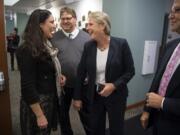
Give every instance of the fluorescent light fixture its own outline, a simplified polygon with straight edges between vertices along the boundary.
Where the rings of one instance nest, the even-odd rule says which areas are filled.
[[[7,6],[12,6],[20,0],[4,0],[4,5]]]

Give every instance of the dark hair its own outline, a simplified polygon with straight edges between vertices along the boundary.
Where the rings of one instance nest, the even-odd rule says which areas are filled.
[[[18,31],[18,28],[15,27],[14,30],[16,33],[17,35]]]
[[[37,10],[34,10],[30,16],[27,24],[24,31],[23,35],[24,45],[29,45],[27,46],[31,49],[33,57],[38,57],[44,54],[44,53],[48,53],[46,51],[46,49],[44,45],[44,41],[47,39],[44,39],[43,32],[40,27],[40,23],[44,23],[49,17],[51,14],[51,12],[47,10],[35,9]]]
[[[72,15],[72,17],[77,18],[75,10],[71,8],[67,7],[63,7],[62,9],[61,7],[60,14],[60,18],[64,12],[66,12]]]

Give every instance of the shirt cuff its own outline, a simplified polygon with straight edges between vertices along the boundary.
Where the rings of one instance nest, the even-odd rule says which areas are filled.
[[[163,106],[165,98],[164,96],[161,103],[161,109],[163,109]]]

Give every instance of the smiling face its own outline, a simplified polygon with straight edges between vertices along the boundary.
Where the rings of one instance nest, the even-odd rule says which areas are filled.
[[[103,24],[98,24],[93,18],[89,18],[87,28],[88,33],[90,34],[91,38],[95,40],[99,39],[102,35],[105,35],[104,31],[105,27]]]
[[[44,21],[46,22],[41,23],[40,26],[44,34],[44,37],[47,38],[52,38],[53,34],[55,30],[55,28],[54,19],[52,15],[51,15]]]
[[[75,29],[76,25],[76,18],[71,15],[70,13],[64,12],[61,16],[61,20],[60,24],[62,28],[65,32],[70,33]]]
[[[175,0],[172,7],[169,17],[171,28],[172,31],[175,32],[179,33],[180,35],[180,0]]]

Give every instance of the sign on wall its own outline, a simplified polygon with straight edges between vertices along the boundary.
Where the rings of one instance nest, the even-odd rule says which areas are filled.
[[[144,48],[143,64],[142,67],[142,75],[153,74],[155,70],[155,66],[157,53],[158,45],[157,46],[157,41],[147,41],[149,40],[145,41]]]

